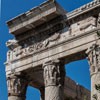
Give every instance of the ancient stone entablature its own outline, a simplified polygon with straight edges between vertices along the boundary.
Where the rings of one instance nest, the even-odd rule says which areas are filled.
[[[18,21],[19,20],[20,20],[19,18],[23,19],[22,16],[24,15],[21,15],[17,17],[16,18],[9,21],[8,23],[10,30],[14,31],[12,32],[11,33],[15,35],[16,39],[15,41],[18,41],[17,44],[18,45],[14,44],[11,46],[6,45],[11,49],[13,46],[13,50],[9,51],[8,54],[8,59],[12,60],[10,61],[18,59],[24,56],[32,54],[51,46],[56,45],[68,39],[72,39],[72,37],[77,36],[85,32],[87,32],[96,28],[97,28],[97,19],[99,23],[99,17],[97,17],[97,13],[95,16],[90,16],[91,14],[91,10],[88,11],[87,17],[85,16],[83,17],[84,14],[81,14],[79,17],[79,13],[76,19],[75,17],[71,19],[69,19],[70,12],[66,14],[64,10],[62,10],[58,5],[56,6],[55,7],[56,2],[54,1],[51,2],[49,1],[45,3],[48,5],[53,5],[48,9],[53,9],[53,7],[57,9],[54,11],[54,12],[58,12],[57,10],[58,9],[61,9],[62,11],[57,15],[53,14],[57,17],[53,17],[52,19],[48,19],[47,22],[47,23],[38,24],[36,27],[28,28],[29,31],[28,31],[25,30],[26,28],[24,30],[23,33],[21,30],[21,34],[16,31],[12,30],[19,25],[21,21]],[[37,8],[35,8],[26,13],[27,16],[25,17],[29,16],[30,20],[33,16],[32,12],[33,13],[35,13],[35,11],[40,10]],[[99,4],[99,2],[94,1],[90,3],[89,3],[87,8],[90,9],[91,7],[95,8],[98,11],[96,8],[98,8],[99,7],[95,5],[95,3]],[[54,37],[58,39],[54,39],[52,40],[54,41],[49,40]],[[40,7],[43,6],[42,8],[45,6],[41,5],[40,6]],[[86,11],[88,9],[84,9],[85,12]],[[25,23],[26,20],[22,20],[25,21],[22,23]],[[72,16],[74,13],[75,12],[72,12]],[[17,22],[16,26],[14,23],[16,23],[17,20]],[[28,27],[26,24],[23,24],[27,26],[24,27]],[[35,22],[31,22],[34,24],[35,24]],[[94,6],[90,6],[90,5],[94,4],[92,5]],[[38,14],[34,15],[37,16]],[[81,6],[80,10],[82,8]],[[21,29],[16,29],[19,30]],[[42,12],[44,12],[43,10]],[[65,33],[66,31],[66,35]],[[57,36],[56,34],[57,32]],[[51,41],[51,43],[49,42]],[[78,13],[78,10],[77,11]],[[28,34],[30,35],[27,35]],[[41,38],[38,38],[39,37]],[[9,44],[9,41],[8,42]]]

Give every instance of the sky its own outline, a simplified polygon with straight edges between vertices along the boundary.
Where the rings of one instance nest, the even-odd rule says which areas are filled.
[[[27,11],[45,1],[46,0],[0,0],[0,100],[7,100],[7,91],[6,78],[5,67],[4,63],[6,60],[6,54],[8,49],[5,44],[8,40],[13,38],[13,36],[9,33],[8,28],[6,24],[7,21],[12,18],[18,15]],[[88,63],[86,59],[83,60],[74,62],[73,62],[67,65],[66,66],[66,75],[70,77],[72,79],[77,83],[81,85],[90,90],[90,80],[89,67]],[[68,12],[69,12],[89,2],[93,0],[57,0],[58,3]],[[40,99],[40,95],[38,90],[34,88],[30,87],[28,87],[26,96],[26,100],[32,100],[32,97],[34,100],[38,100]]]

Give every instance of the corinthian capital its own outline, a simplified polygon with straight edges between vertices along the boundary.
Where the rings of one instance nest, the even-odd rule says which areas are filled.
[[[16,75],[12,76],[11,76],[7,78],[8,92],[9,97],[10,96],[14,96],[25,97],[27,86],[27,84],[28,82],[20,76],[14,76]]]
[[[88,60],[90,65],[90,70],[91,74],[96,73],[100,71],[100,45],[96,44],[94,44],[89,48],[88,48],[87,52],[86,52],[88,56]]]
[[[65,72],[64,67],[64,63],[63,63],[59,60],[54,60],[47,62],[43,65],[44,71],[44,79],[46,88],[48,86],[60,86],[64,85],[64,80]]]

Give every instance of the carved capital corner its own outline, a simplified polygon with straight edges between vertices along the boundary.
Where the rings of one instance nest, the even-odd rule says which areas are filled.
[[[29,82],[20,76],[18,75],[9,75],[11,76],[7,77],[7,81],[8,91],[8,96],[12,96],[25,97],[27,87],[28,83]]]
[[[94,44],[90,47],[89,47],[87,51],[86,52],[86,53],[88,57],[87,57],[90,67],[90,71],[91,75],[95,74],[99,72],[100,72],[100,45],[98,44]]]
[[[60,60],[56,59],[58,60],[53,60],[45,63],[43,64],[44,74],[45,87],[52,86],[63,86],[64,85],[65,71],[64,66],[64,62],[63,64]]]

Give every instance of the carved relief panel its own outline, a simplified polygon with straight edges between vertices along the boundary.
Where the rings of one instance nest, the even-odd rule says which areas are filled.
[[[71,27],[71,31],[72,35],[80,35],[78,34],[83,33],[91,30],[95,28],[96,28],[96,18],[94,17],[90,17],[83,19],[80,21],[78,21],[72,24]],[[74,20],[73,19],[73,21],[74,21]]]

